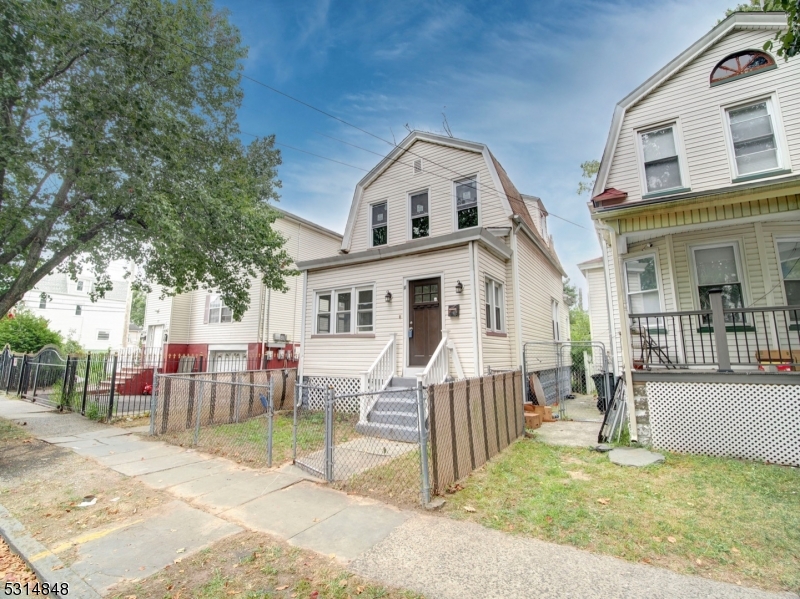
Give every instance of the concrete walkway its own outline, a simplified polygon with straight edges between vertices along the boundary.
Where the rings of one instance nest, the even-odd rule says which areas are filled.
[[[78,557],[71,569],[102,594],[120,580],[147,576],[173,562],[177,555],[188,555],[244,528],[268,533],[299,547],[334,556],[353,571],[381,583],[414,590],[432,598],[495,597],[590,598],[755,598],[798,597],[764,592],[678,574],[541,541],[510,536],[470,523],[408,511],[332,490],[292,466],[269,471],[252,470],[189,450],[144,440],[126,430],[99,425],[74,414],[61,414],[33,405],[0,397],[0,417],[26,422],[30,434],[93,459],[111,469],[174,495],[175,500],[144,516],[77,540]],[[130,573],[119,566],[126,563],[146,563],[145,571]]]

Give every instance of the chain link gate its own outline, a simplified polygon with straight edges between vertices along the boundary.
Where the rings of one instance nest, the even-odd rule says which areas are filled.
[[[293,461],[296,466],[342,490],[407,504],[427,503],[430,499],[428,468],[429,459],[426,397],[422,387],[390,388],[376,392],[354,393],[337,393],[336,389],[297,384],[294,416]]]
[[[586,395],[597,394],[597,407],[600,412],[605,413],[614,389],[614,374],[609,370],[608,357],[604,344],[600,342],[568,341],[526,342],[523,347],[523,359],[525,394],[526,401],[543,405],[558,405],[559,420],[568,417],[565,399],[572,398],[575,394]]]

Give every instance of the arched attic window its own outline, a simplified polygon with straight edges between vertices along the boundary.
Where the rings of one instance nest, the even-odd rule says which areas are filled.
[[[716,65],[711,74],[710,81],[712,86],[770,69],[775,68],[775,62],[773,58],[765,52],[756,50],[745,50],[730,55],[725,58]]]

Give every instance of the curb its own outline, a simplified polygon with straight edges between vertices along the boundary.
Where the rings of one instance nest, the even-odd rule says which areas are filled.
[[[0,534],[13,551],[19,555],[35,573],[40,581],[52,586],[66,582],[69,586],[69,595],[89,599],[102,599],[99,594],[72,570],[64,565],[59,558],[40,543],[28,535],[23,525],[11,515],[5,507],[0,504]],[[30,556],[41,556],[36,561],[31,561]],[[51,596],[62,596],[52,593]]]

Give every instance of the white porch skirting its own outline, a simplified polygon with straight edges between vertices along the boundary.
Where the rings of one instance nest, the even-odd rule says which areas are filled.
[[[742,458],[785,465],[800,466],[800,385],[743,384],[735,383],[646,382],[646,392],[653,447],[670,451]]]

